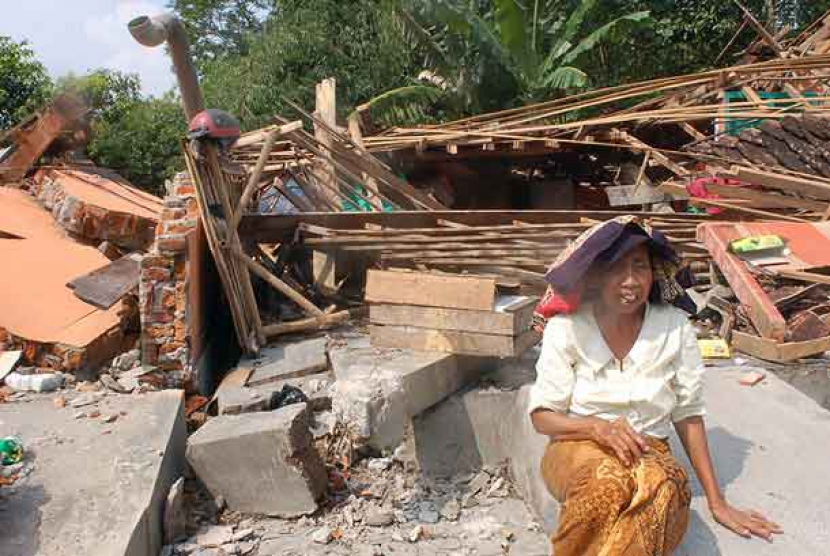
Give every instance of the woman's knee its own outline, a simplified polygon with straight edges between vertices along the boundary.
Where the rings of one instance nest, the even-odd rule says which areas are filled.
[[[571,511],[579,515],[579,519],[588,519],[600,524],[615,521],[623,511],[629,507],[633,498],[633,491],[622,482],[606,478],[601,479],[591,478],[592,479],[579,481],[569,489],[567,497],[567,505]]]

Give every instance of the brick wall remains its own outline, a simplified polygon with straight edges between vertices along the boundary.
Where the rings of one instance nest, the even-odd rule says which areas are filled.
[[[156,231],[156,239],[149,252],[142,260],[139,284],[139,298],[142,330],[141,337],[142,364],[161,370],[165,387],[192,388],[191,342],[188,318],[188,289],[190,269],[187,253],[189,234],[195,233],[198,223],[198,207],[193,184],[187,173],[180,173],[173,180],[169,193],[164,199],[164,206]]]

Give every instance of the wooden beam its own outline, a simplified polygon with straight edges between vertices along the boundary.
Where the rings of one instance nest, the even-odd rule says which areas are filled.
[[[525,332],[531,328],[535,306],[539,298],[533,297],[520,298],[499,311],[478,311],[414,306],[410,305],[376,304],[370,307],[370,319],[373,324],[396,326],[414,326],[431,329],[490,334],[513,337]]]
[[[323,314],[322,316],[293,321],[267,325],[263,327],[264,334],[269,338],[285,334],[313,331],[331,327],[343,324],[350,319],[350,315],[349,311],[341,311],[341,312],[330,314]]]
[[[730,172],[722,177],[735,178],[741,181],[786,192],[796,193],[823,200],[830,201],[830,182],[819,178],[812,180],[784,174],[770,172],[739,166],[733,166]]]
[[[473,276],[465,277],[426,273],[368,270],[367,277],[365,300],[372,303],[388,303],[487,311],[493,311],[496,293],[495,279]]]
[[[758,32],[764,42],[765,42],[780,56],[782,53],[782,48],[771,33],[767,30],[765,26],[758,21],[749,9],[738,0],[733,0],[738,7],[742,10],[748,23]]]
[[[805,219],[751,208],[732,203],[701,198],[690,198],[689,202],[694,205],[702,205],[715,207],[727,210],[732,210],[745,213],[768,220],[779,220],[803,223],[811,221]],[[679,190],[678,187],[683,187],[676,184],[664,183],[657,188],[670,194]]]
[[[823,284],[830,285],[830,276],[811,272],[791,270],[776,268],[772,270],[779,276],[783,278],[816,284]]]
[[[820,354],[830,350],[830,337],[800,342],[778,343],[771,340],[737,331],[732,332],[732,345],[734,349],[764,360],[783,363]]]
[[[353,143],[357,146],[357,148],[364,152],[366,156],[370,156],[366,150],[360,123],[360,116],[358,112],[353,112],[348,119],[348,126],[349,134]],[[366,172],[362,172],[363,181],[368,193],[367,197],[370,202],[381,203],[380,195],[377,182],[375,178]]]
[[[787,329],[787,322],[743,262],[734,255],[729,252],[729,239],[728,230],[732,226],[725,224],[706,224],[699,227],[698,232],[698,238],[708,249],[739,301],[744,305],[752,322],[763,337],[780,342],[784,341]]]
[[[408,211],[368,213],[340,213],[320,212],[295,215],[245,215],[240,225],[240,233],[247,239],[261,243],[281,243],[292,239],[300,222],[313,224],[335,229],[363,229],[366,223],[370,223],[391,228],[414,228],[437,227],[436,220],[443,219],[450,220],[473,226],[509,225],[517,219],[534,224],[569,223],[578,223],[581,217],[604,221],[631,212],[615,211],[545,210],[537,211],[490,210],[475,210],[471,211]],[[670,220],[678,222],[698,223],[713,219],[705,215],[673,214]],[[637,214],[644,218],[666,219],[666,213],[651,213],[643,212]]]
[[[269,271],[240,250],[235,250],[234,255],[247,266],[251,272],[257,275],[281,293],[299,305],[304,311],[312,316],[317,317],[321,316],[325,313],[307,299],[287,284],[275,276]]]
[[[332,128],[336,126],[336,80],[329,77],[316,85],[316,111],[319,118]],[[332,163],[322,159],[319,164],[321,178],[328,186],[320,193],[336,206],[340,206],[339,200],[333,191],[337,191],[336,170]],[[314,124],[316,140],[330,152],[333,140],[328,131],[315,122]]]
[[[231,218],[230,228],[237,229],[243,213],[246,211],[254,192],[259,186],[262,173],[272,148],[278,136],[278,132],[273,130],[266,138],[261,149],[259,157],[253,170],[250,175],[246,186]]]

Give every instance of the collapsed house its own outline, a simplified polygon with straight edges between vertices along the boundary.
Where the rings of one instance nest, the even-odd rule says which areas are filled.
[[[135,255],[148,248],[155,238],[155,230],[161,211],[161,200],[135,188],[113,172],[87,164],[56,161],[57,165],[38,167],[31,177],[24,179],[43,155],[50,152],[56,155],[82,141],[85,109],[72,96],[61,95],[43,110],[6,134],[4,140],[9,142],[0,169],[5,184],[0,190],[0,244],[6,264],[2,279],[2,315],[0,323],[2,349],[22,351],[22,363],[29,367],[92,375],[104,363],[131,347],[139,330],[138,308],[134,293],[138,277],[138,263]]]
[[[294,518],[316,514],[327,495],[338,507],[348,506],[354,493],[347,480],[359,458],[411,463],[413,449],[422,472],[445,477],[474,472],[453,516],[512,488],[548,526],[556,509],[545,499],[535,464],[544,445],[523,414],[539,335],[532,328],[533,309],[546,288],[545,268],[576,236],[597,222],[633,212],[670,237],[698,282],[693,290],[703,337],[721,339],[762,361],[787,362],[830,350],[827,217],[830,213],[830,165],[827,75],[830,70],[830,15],[787,44],[764,34],[738,66],[582,93],[534,105],[437,125],[372,131],[371,113],[357,111],[342,128],[337,122],[333,79],[319,84],[317,109],[241,135],[232,145],[207,137],[183,143],[184,171],[171,180],[164,200],[137,190],[107,170],[70,163],[39,168],[21,189],[0,188],[0,246],[11,270],[1,277],[3,348],[22,350],[24,366],[91,375],[115,393],[180,387],[189,393],[185,411],[192,431],[186,459],[212,495],[237,512]],[[188,117],[205,108],[181,53],[176,20],[139,18],[131,30],[148,46],[170,40]],[[787,246],[762,256],[741,256],[730,248],[735,240],[773,235]],[[187,538],[180,527],[163,542],[172,545]],[[381,511],[389,495],[366,495]],[[461,420],[465,431],[445,427]],[[20,130],[17,145],[29,144]],[[319,544],[333,541],[331,529]]]

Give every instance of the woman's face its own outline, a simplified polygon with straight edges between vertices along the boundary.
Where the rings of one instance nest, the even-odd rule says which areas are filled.
[[[650,257],[647,245],[642,245],[633,249],[613,264],[603,269],[602,275],[598,277],[600,298],[605,308],[610,311],[619,314],[631,314],[638,310],[647,302],[653,281],[653,277]]]

